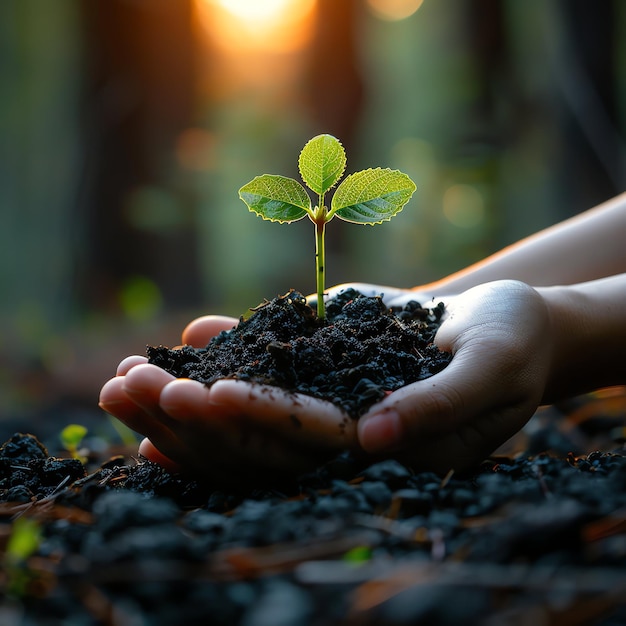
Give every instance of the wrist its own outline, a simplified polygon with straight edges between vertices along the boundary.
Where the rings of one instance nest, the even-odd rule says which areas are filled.
[[[626,383],[626,315],[626,274],[575,285],[536,288],[546,303],[549,315],[552,350],[549,373],[543,400],[547,404],[569,395],[576,395],[600,388]]]

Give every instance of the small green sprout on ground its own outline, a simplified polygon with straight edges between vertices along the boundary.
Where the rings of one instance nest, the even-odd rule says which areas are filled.
[[[251,211],[266,220],[283,223],[290,223],[308,216],[316,226],[316,266],[317,312],[320,319],[325,317],[324,297],[325,283],[325,226],[335,215],[343,220],[359,224],[375,225],[389,220],[403,209],[416,189],[415,183],[405,174],[396,170],[379,168],[363,170],[349,175],[338,185],[328,208],[325,204],[325,195],[342,178],[346,165],[346,156],[344,148],[336,138],[327,133],[312,138],[304,147],[299,156],[299,171],[304,182],[317,196],[317,205],[313,206],[308,192],[299,182],[289,177],[267,174],[256,177],[239,190],[239,196]]]
[[[372,559],[372,551],[371,547],[367,546],[356,546],[343,554],[342,559],[345,563],[348,563],[354,565],[360,565],[369,561]]]
[[[59,436],[63,446],[70,454],[74,458],[79,460],[84,463],[86,460],[80,452],[79,447],[88,431],[86,427],[78,424],[70,424],[63,428]]]
[[[13,523],[1,566],[5,573],[5,589],[9,595],[16,598],[25,597],[29,583],[35,578],[28,566],[28,560],[38,549],[42,541],[43,535],[40,523],[34,519],[23,516],[17,518]]]

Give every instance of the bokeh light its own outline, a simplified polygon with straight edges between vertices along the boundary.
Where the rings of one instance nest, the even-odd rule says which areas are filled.
[[[389,21],[397,21],[405,19],[411,16],[419,9],[424,0],[367,0],[367,4],[372,13],[378,18]]]
[[[485,202],[482,194],[477,188],[471,185],[463,184],[454,184],[446,189],[443,196],[442,205],[444,216],[454,226],[465,229],[473,228],[480,225],[485,220]]]
[[[160,290],[157,284],[152,280],[144,276],[132,276],[127,279],[122,288],[119,294],[120,305],[126,316],[131,320],[138,322],[144,322],[156,317],[163,305],[163,298]]]

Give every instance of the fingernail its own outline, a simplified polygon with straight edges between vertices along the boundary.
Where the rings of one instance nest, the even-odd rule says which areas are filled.
[[[387,451],[396,448],[401,444],[403,433],[402,423],[399,415],[394,409],[389,409],[366,418],[362,418],[358,426],[360,443],[365,450],[373,453]]]
[[[98,403],[99,408],[100,408],[106,411],[110,408],[113,408],[121,405],[125,403],[121,401],[110,400],[104,399],[100,399]]]

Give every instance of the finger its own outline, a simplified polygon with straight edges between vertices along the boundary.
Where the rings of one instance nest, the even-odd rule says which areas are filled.
[[[127,397],[148,415],[164,424],[169,426],[170,418],[163,410],[159,403],[162,390],[170,381],[177,380],[173,375],[154,365],[146,363],[137,365],[129,371],[127,375],[122,378],[122,388]]]
[[[221,421],[227,424],[233,422],[240,414],[236,407],[214,400],[211,389],[204,384],[190,379],[175,379],[164,386],[160,394],[159,402],[162,409],[173,419],[179,423],[183,422],[214,421]]]
[[[484,360],[472,349],[460,350],[446,368],[431,378],[414,383],[398,390],[373,407],[358,422],[358,435],[360,443],[367,452],[376,453],[397,450],[425,438],[431,439],[449,434],[482,415],[489,415],[507,406],[518,407],[526,403],[532,405],[533,400],[527,396],[523,370],[515,367],[514,361],[489,365],[489,340],[480,347],[486,351]],[[524,424],[517,421],[513,424],[505,420],[492,424],[494,429],[488,439],[492,440],[506,438]]]
[[[122,360],[118,366],[116,373],[117,376],[123,376],[129,372],[135,366],[140,364],[147,363],[148,361],[147,357],[138,355],[129,356]]]
[[[287,392],[275,387],[228,379],[216,381],[209,391],[212,401],[246,417],[246,423],[261,425],[293,441],[310,445],[321,445],[337,449],[347,449],[356,447],[356,422],[332,403],[320,400],[306,395]]]
[[[260,431],[310,447],[318,445],[333,449],[353,447],[356,441],[355,422],[333,405],[302,395],[288,394],[277,388],[233,380],[219,380],[209,388],[199,382],[186,379],[179,379],[167,385],[163,390],[160,401],[162,407],[172,418],[197,427],[202,424],[224,432],[235,431],[239,437],[242,432]]]
[[[138,450],[139,454],[153,462],[158,464],[171,473],[176,473],[180,472],[182,468],[180,464],[177,463],[164,454],[154,445],[150,439],[144,438],[140,444]]]
[[[107,381],[103,386],[100,392],[99,401],[99,406],[105,411],[116,417],[128,425],[134,430],[136,429],[132,425],[137,419],[139,414],[144,412],[134,403],[130,400],[124,391],[123,387],[124,383],[123,377],[118,376]]]
[[[482,413],[479,418],[467,422],[456,430],[442,436],[423,438],[421,442],[414,441],[410,449],[400,454],[399,458],[415,469],[432,471],[444,475],[451,470],[458,472],[471,469],[490,455],[504,442],[517,432],[521,426],[534,414],[534,407],[524,404],[497,408],[488,413]]]
[[[236,326],[238,321],[234,318],[225,316],[213,315],[208,315],[196,319],[189,323],[183,332],[182,337],[183,343],[198,348],[204,348],[210,340],[221,332],[231,330]]]
[[[177,379],[156,366],[145,364],[134,367],[123,380],[123,391],[143,412],[136,415],[135,428],[147,435],[158,450],[172,460],[184,467],[196,469],[206,476],[216,478],[228,467],[267,468],[294,471],[302,471],[313,467],[328,456],[328,448],[318,451],[309,443],[305,446],[296,446],[293,441],[287,443],[276,433],[267,431],[262,422],[253,427],[237,418],[241,412],[241,406],[237,402],[224,404],[211,398],[209,389],[203,384],[186,379]]]
[[[308,439],[304,445],[298,446],[266,428],[264,421],[252,424],[242,417],[242,407],[237,403],[215,401],[211,388],[190,379],[178,379],[165,386],[161,395],[161,406],[173,420],[172,428],[186,447],[183,457],[174,456],[175,460],[199,467],[203,473],[214,474],[221,467],[235,466],[277,468],[292,470],[312,467],[322,458],[328,455],[328,449],[315,450]]]
[[[170,430],[159,422],[155,420],[133,401],[128,396],[124,388],[124,377],[118,376],[108,381],[101,389],[99,400],[99,406],[106,412],[118,419],[134,431],[141,434],[164,439],[173,436]]]

